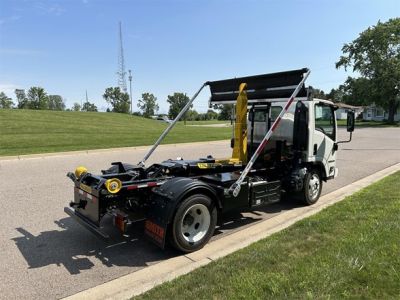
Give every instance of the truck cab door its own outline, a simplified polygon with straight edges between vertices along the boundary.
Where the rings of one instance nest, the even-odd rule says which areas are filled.
[[[311,150],[315,160],[315,162],[320,162],[324,165],[326,177],[335,177],[337,173],[336,166],[336,149],[335,145],[337,132],[336,123],[335,110],[333,106],[323,102],[316,102],[314,104],[314,128],[312,136],[313,146]]]

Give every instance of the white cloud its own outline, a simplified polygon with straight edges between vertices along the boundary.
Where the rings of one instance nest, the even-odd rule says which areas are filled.
[[[66,10],[60,4],[54,3],[47,3],[43,2],[39,1],[41,2],[36,2],[34,6],[41,14],[48,15],[52,15],[59,16],[63,14]]]
[[[9,97],[15,98],[15,89],[17,89],[21,88],[20,86],[15,84],[9,83],[0,83],[0,92],[3,92]]]
[[[20,19],[22,17],[18,15],[12,15],[12,16],[0,19],[0,26],[5,24],[8,23],[16,21]]]
[[[39,50],[29,49],[23,49],[5,48],[0,48],[0,55],[9,55],[28,56],[32,56],[44,54],[44,52]]]

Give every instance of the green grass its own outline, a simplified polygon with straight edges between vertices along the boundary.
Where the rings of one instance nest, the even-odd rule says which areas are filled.
[[[358,119],[355,123],[355,127],[357,128],[366,127],[400,127],[399,122],[398,122],[394,124],[390,124],[386,122],[382,121],[358,121]],[[337,125],[340,126],[346,126],[347,122],[347,120],[337,120]]]
[[[164,122],[123,114],[105,113],[69,112],[23,110],[6,110],[0,109],[0,156],[79,150],[121,147],[130,146],[150,145],[154,143],[163,130],[168,126]],[[179,122],[166,138],[163,143],[175,143],[218,140],[229,139],[231,132],[230,128],[206,128],[185,126]]]
[[[221,124],[231,124],[231,121],[229,120],[206,120],[204,121],[186,121],[186,124],[189,125],[204,125]],[[183,123],[183,121],[179,122],[182,123]]]
[[[400,172],[397,173],[382,180],[311,217],[305,219],[282,231],[219,260],[151,290],[136,299],[314,299],[340,299],[344,298],[361,299],[400,299]]]

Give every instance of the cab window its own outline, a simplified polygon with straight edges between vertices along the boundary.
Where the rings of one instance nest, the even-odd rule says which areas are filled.
[[[267,120],[267,114],[268,110],[266,109],[256,109],[254,112],[254,122],[266,122]],[[274,122],[279,115],[282,109],[282,107],[278,106],[271,106],[270,111],[271,109],[271,122]],[[249,121],[251,121],[251,114],[249,114]]]
[[[333,108],[331,106],[320,103],[319,103],[315,105],[315,129],[323,133],[329,137],[333,140],[335,140],[335,121]]]
[[[274,122],[277,118],[281,112],[282,111],[282,107],[280,106],[271,106],[271,122]]]
[[[254,113],[254,122],[266,122],[267,114],[266,116],[267,110],[265,109],[261,109],[263,110],[255,110]],[[249,114],[249,121],[253,121],[251,119],[252,116],[250,112]]]

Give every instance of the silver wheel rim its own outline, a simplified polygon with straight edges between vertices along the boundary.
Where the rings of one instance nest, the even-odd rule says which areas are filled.
[[[181,234],[184,240],[190,243],[194,243],[200,241],[206,234],[210,226],[211,220],[210,212],[206,206],[202,204],[195,204],[186,210],[183,216],[181,223]]]
[[[320,189],[320,183],[319,178],[317,174],[312,174],[312,175],[309,181],[308,188],[309,198],[310,196],[311,200],[315,200],[318,197]]]

